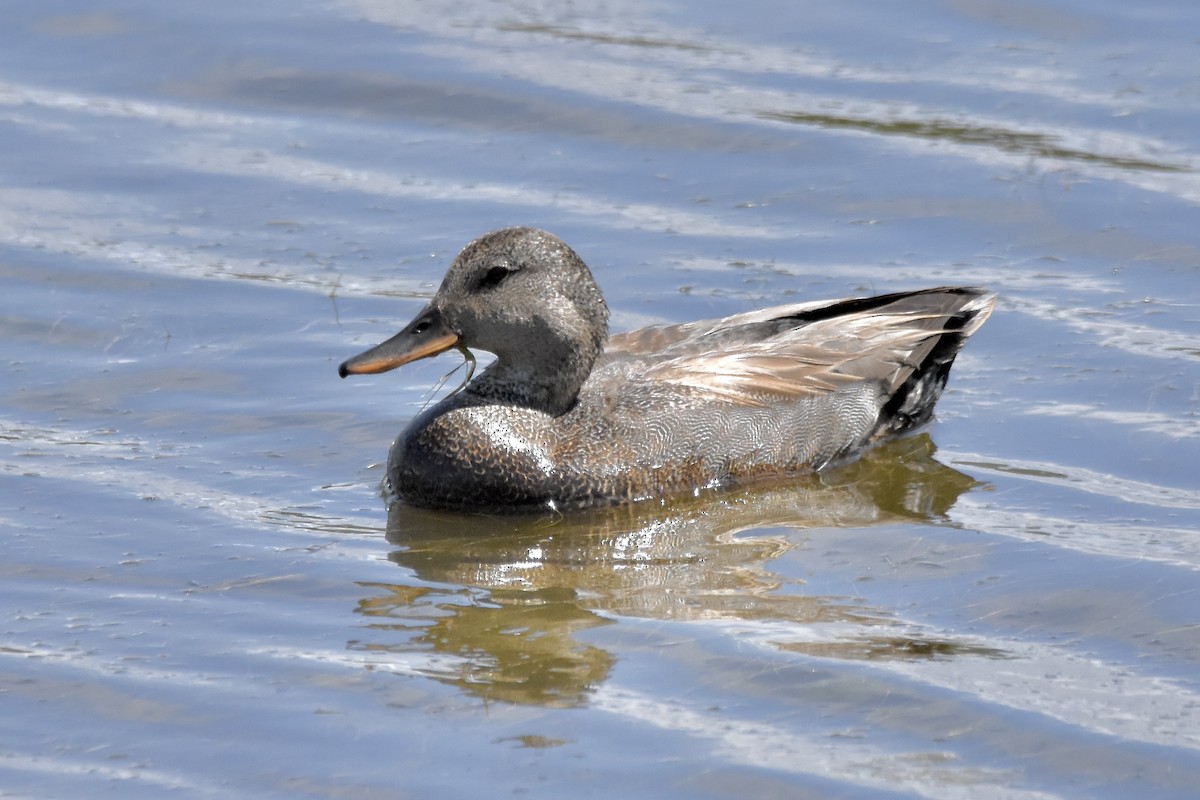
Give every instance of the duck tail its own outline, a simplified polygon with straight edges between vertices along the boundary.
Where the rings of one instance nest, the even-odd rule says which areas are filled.
[[[881,410],[878,427],[873,438],[885,438],[903,433],[928,421],[932,415],[934,407],[946,384],[952,364],[969,337],[984,323],[994,308],[996,297],[994,292],[974,287],[948,287],[913,293],[920,295],[936,294],[944,298],[943,317],[915,362],[911,373],[896,388]]]

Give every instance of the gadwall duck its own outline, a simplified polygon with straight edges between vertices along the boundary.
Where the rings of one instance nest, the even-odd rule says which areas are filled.
[[[947,287],[861,298],[791,304],[705,321],[659,326],[608,336],[608,308],[587,266],[573,250],[551,234],[532,228],[511,228],[489,233],[467,245],[454,261],[430,304],[396,336],[340,365],[339,375],[377,373],[454,348],[493,352],[495,361],[460,389],[419,415],[398,437],[389,453],[386,493],[404,503],[431,508],[518,511],[576,508],[692,493],[813,471],[849,458],[868,445],[902,434],[929,419],[957,352],[993,310],[995,294],[977,288]]]

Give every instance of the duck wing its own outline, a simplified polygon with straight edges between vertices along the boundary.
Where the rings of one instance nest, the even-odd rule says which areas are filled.
[[[885,405],[881,417],[896,416],[901,419],[897,429],[926,419],[945,381],[951,363],[969,336],[983,323],[994,306],[995,294],[977,288],[945,287],[873,297],[782,306],[718,320],[635,332],[619,342],[629,355],[650,355],[642,349],[657,343],[656,357],[647,365],[644,378],[688,388],[713,400],[749,406],[764,406],[783,400],[831,393],[848,384],[878,380],[884,388]]]
[[[609,336],[603,352],[611,358],[634,357],[660,358],[712,352],[714,347],[729,343],[761,341],[794,326],[793,318],[845,301],[816,301],[776,306],[721,318],[683,323],[650,326]]]

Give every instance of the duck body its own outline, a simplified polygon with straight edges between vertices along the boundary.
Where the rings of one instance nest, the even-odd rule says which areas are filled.
[[[456,346],[492,351],[498,358],[466,386],[419,415],[394,442],[387,462],[389,491],[402,502],[431,508],[512,511],[577,508],[693,493],[802,473],[848,459],[866,446],[914,428],[928,419],[959,349],[990,313],[995,295],[976,288],[949,287],[830,302],[793,304],[707,321],[652,327],[608,337],[606,306],[585,264],[564,243],[542,230],[518,228],[493,232],[471,243],[455,261],[430,305],[394,338],[342,364],[340,374],[379,372]]]

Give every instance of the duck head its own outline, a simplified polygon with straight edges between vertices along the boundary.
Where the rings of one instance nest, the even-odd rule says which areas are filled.
[[[453,262],[432,301],[399,334],[338,366],[340,375],[379,373],[457,347],[495,353],[496,361],[470,385],[469,390],[487,400],[525,405],[556,415],[570,410],[607,337],[608,309],[589,269],[574,251],[554,235],[532,228],[507,228],[487,234],[468,244]]]

